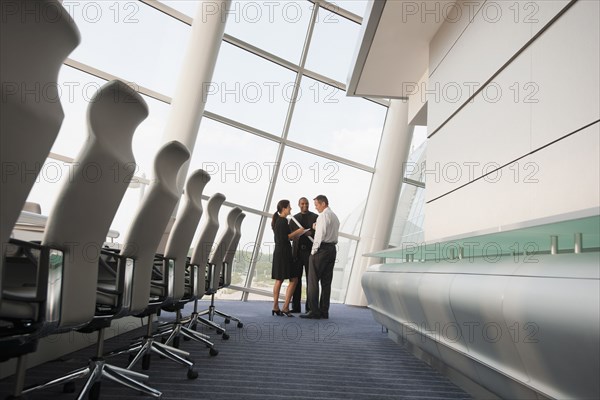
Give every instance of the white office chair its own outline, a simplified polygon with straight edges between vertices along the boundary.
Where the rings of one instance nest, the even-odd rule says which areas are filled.
[[[131,353],[131,361],[126,369],[130,369],[141,359],[143,369],[149,369],[152,352],[157,353],[188,368],[187,377],[194,380],[198,375],[194,368],[194,363],[188,359],[189,353],[161,343],[154,338],[152,327],[153,317],[158,311],[167,297],[160,295],[151,295],[151,281],[154,265],[155,253],[158,246],[180,196],[176,183],[177,176],[181,167],[189,158],[189,152],[184,145],[176,141],[171,141],[165,145],[158,151],[154,163],[154,172],[155,178],[149,188],[123,241],[123,247],[119,255],[135,260],[135,264],[132,283],[130,315],[135,315],[139,317],[148,317],[147,334],[142,338],[128,347],[111,352],[107,355],[113,356],[124,353]],[[169,273],[173,272],[174,264],[172,260],[165,260],[166,264],[163,268]]]
[[[198,322],[216,330],[217,334],[222,334],[223,339],[227,340],[229,337],[224,328],[220,326],[212,321],[201,318],[198,312],[198,300],[204,296],[206,290],[207,270],[213,268],[208,266],[209,259],[219,227],[219,221],[218,217],[220,209],[225,200],[225,196],[220,193],[216,193],[208,200],[207,207],[207,211],[204,215],[203,224],[201,228],[201,234],[196,244],[189,264],[197,269],[197,284],[194,286],[196,299],[194,305],[194,309],[187,327],[195,331]]]
[[[87,118],[89,129],[88,138],[75,161],[72,174],[61,190],[47,223],[41,247],[59,250],[63,256],[50,261],[51,265],[48,278],[49,294],[46,310],[45,334],[58,333],[74,329],[84,329],[98,332],[98,339],[96,357],[90,360],[88,365],[65,376],[24,390],[24,394],[84,377],[88,378],[77,399],[82,399],[88,395],[93,399],[98,398],[102,377],[158,398],[161,393],[135,380],[149,377],[107,364],[102,357],[102,350],[104,329],[110,325],[110,321],[121,305],[121,300],[115,300],[113,304],[98,303],[97,290],[99,255],[115,215],[128,186],[132,171],[131,167],[135,162],[132,150],[132,138],[137,126],[148,116],[148,107],[140,95],[123,82],[111,80],[100,89],[89,104]],[[114,297],[120,299],[123,293],[115,290]],[[113,179],[116,168],[122,179]],[[88,174],[91,168],[97,172],[93,175]]]
[[[241,225],[247,214],[241,213],[236,220],[235,225],[235,231],[232,239],[229,245],[225,256],[224,263],[223,282],[222,287],[224,288],[230,286],[232,279],[233,262],[242,234],[241,229]]]
[[[175,322],[164,325],[159,328],[160,335],[169,335],[164,343],[168,345],[172,343],[175,348],[179,348],[180,336],[203,343],[208,347],[210,356],[215,356],[219,353],[208,336],[191,330],[183,325],[181,311],[187,302],[194,301],[196,297],[193,292],[198,282],[198,267],[188,263],[188,253],[203,210],[201,201],[203,189],[210,179],[210,175],[202,170],[197,170],[188,179],[185,192],[185,202],[182,209],[176,220],[167,242],[164,258],[173,261],[174,267],[171,274],[160,271],[163,278],[161,284],[153,286],[153,293],[168,297],[167,303],[162,305],[163,310],[176,312],[176,318]],[[189,284],[186,285],[186,270],[188,266],[190,270],[188,280]],[[204,278],[201,283],[204,287]]]
[[[206,294],[211,294],[211,302],[209,308],[198,314],[203,315],[208,314],[209,321],[214,321],[214,315],[216,314],[225,318],[225,323],[234,318],[216,309],[214,305],[214,297],[220,286],[222,271],[224,271],[224,261],[230,244],[235,234],[236,219],[237,220],[242,211],[239,207],[234,207],[229,213],[227,217],[227,227],[217,241],[217,246],[210,258],[209,263],[211,270],[208,275],[209,277],[209,286]],[[243,328],[243,323],[236,318],[238,328]]]
[[[241,225],[246,215],[247,214],[242,213],[238,215],[236,220],[234,234],[228,247],[223,262],[223,267],[219,289],[225,288],[231,285],[232,275],[234,257],[242,234],[241,231]],[[223,317],[227,325],[231,320],[236,321],[239,328],[243,327],[243,324],[239,318],[215,309],[215,313]]]
[[[64,116],[57,91],[58,72],[64,60],[80,42],[79,32],[73,20],[63,8],[59,0],[36,1],[32,0],[22,0],[2,4],[2,22],[0,26],[0,46],[2,53],[0,60],[1,81],[0,90],[0,170],[2,178],[0,185],[0,292],[2,287],[4,256],[8,241],[16,221],[59,132]],[[24,11],[41,7],[49,8],[59,13],[57,19],[41,18],[39,14]]]

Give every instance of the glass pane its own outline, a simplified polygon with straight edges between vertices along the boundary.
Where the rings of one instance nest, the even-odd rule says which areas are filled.
[[[295,108],[290,128],[289,139],[339,156],[371,166],[375,163],[379,144],[387,110],[387,108],[362,98],[346,97],[345,92],[333,87],[304,76],[300,86],[300,96]]]
[[[316,212],[312,199],[322,193],[327,196],[332,210],[336,213],[340,221],[340,231],[347,233],[358,232],[363,218],[356,218],[362,215],[373,174],[320,157],[293,149],[287,147],[284,154],[269,212],[275,212],[277,202],[282,199],[290,200],[293,214],[300,212],[297,205],[299,197],[305,197],[309,199],[311,211]]]
[[[42,166],[35,183],[27,199],[28,202],[32,202],[40,204],[41,208],[41,214],[49,216],[56,202],[59,192],[62,187],[68,180],[69,175],[73,170],[72,164],[61,161],[48,158]]]
[[[357,242],[346,238],[340,238],[337,247],[337,255],[333,275],[331,295],[331,301],[344,302],[351,273],[356,250]]]
[[[133,1],[112,1],[84,2],[64,0],[63,5],[74,19],[81,33],[81,43],[70,56],[73,59],[89,65],[139,85],[144,86],[169,96],[173,94],[189,37],[190,27],[183,23],[141,2]]]
[[[334,11],[339,8],[342,8],[355,14],[361,17],[364,17],[367,5],[370,0],[336,0],[331,3],[336,7],[332,10]]]
[[[61,128],[51,152],[73,158],[78,154],[88,135],[86,115],[88,104],[100,87],[106,83],[105,81],[65,65],[61,70],[59,76],[59,89],[61,96],[61,102],[65,116]],[[160,146],[170,107],[169,105],[144,95],[142,96],[149,108],[149,115],[138,127],[134,135],[132,144],[137,165],[136,175],[150,178],[153,174],[152,167],[155,154]]]
[[[218,59],[212,82],[206,85],[208,97],[206,109],[212,112],[276,135],[281,135],[292,93],[295,77],[294,73],[273,63],[227,43],[223,43],[220,50]]]
[[[202,168],[211,175],[211,180],[206,186],[203,193],[209,196],[217,192],[223,193],[230,202],[262,210],[272,173],[278,145],[275,143],[240,130],[209,119],[203,118],[190,165],[190,171]]]
[[[305,67],[310,70],[340,82],[346,82],[351,65],[352,58],[357,45],[360,29],[360,25],[338,15],[328,11],[320,7],[311,42]]]
[[[141,186],[128,188],[111,225],[111,229],[118,231],[120,235],[115,241],[121,243],[124,238],[124,236],[127,232],[129,227],[132,222],[144,192],[148,188],[145,185]]]
[[[63,65],[59,72],[58,83],[61,104],[64,112],[64,118],[61,128],[51,151],[54,153],[73,158],[78,154],[86,139],[88,134],[86,117],[88,105],[100,87],[106,83],[106,81],[93,76],[70,67]]]
[[[296,0],[262,1],[233,0],[227,19],[225,32],[237,38],[294,63],[298,64],[299,62],[313,6],[311,2]]]
[[[172,8],[177,10],[193,18],[196,14],[198,7],[201,4],[200,0],[161,0],[161,2]]]

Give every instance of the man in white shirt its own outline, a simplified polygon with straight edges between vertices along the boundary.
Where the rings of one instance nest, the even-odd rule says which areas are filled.
[[[315,207],[320,214],[315,225],[315,234],[309,262],[309,270],[307,286],[307,298],[310,311],[308,313],[300,315],[301,318],[320,319],[328,319],[333,271],[337,253],[336,247],[338,240],[339,220],[333,211],[330,209],[327,197],[323,195],[319,195],[313,199]],[[319,281],[321,292],[320,297],[319,295]]]

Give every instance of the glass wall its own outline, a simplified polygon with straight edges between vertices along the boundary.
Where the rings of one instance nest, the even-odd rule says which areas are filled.
[[[233,206],[241,206],[246,214],[233,268],[232,288],[218,293],[223,298],[269,298],[272,289],[271,262],[273,243],[270,219],[278,199],[287,198],[292,202],[293,212],[298,212],[297,201],[302,195],[311,199],[320,194],[327,195],[342,224],[331,300],[343,301],[355,253],[387,108],[386,103],[345,96],[345,83],[360,27],[366,1],[343,1],[326,10],[316,2],[306,0],[252,1],[234,0],[229,15],[214,75],[207,88],[208,100],[190,163],[190,171],[203,167],[212,177],[204,192],[206,198],[219,191],[228,198],[220,213],[221,227],[225,225],[226,215]],[[129,83],[143,94],[151,113],[137,130],[133,142],[139,184],[131,184],[111,228],[124,234],[147,185],[153,177],[152,166],[154,155],[160,145],[182,63],[198,2],[177,0],[147,3],[139,1],[119,2],[77,2],[65,0],[63,4],[81,30],[82,41],[60,72],[61,101],[65,111],[65,120],[40,179],[28,200],[40,203],[44,214],[48,214],[70,166],[68,161],[75,157],[86,138],[85,111],[94,92],[108,79],[116,77]]]
[[[417,126],[414,131],[410,154],[404,167],[403,176],[406,180],[402,187],[398,201],[389,245],[393,247],[397,247],[408,243],[419,245],[424,244],[424,237],[425,193],[424,174],[426,162],[426,127]]]

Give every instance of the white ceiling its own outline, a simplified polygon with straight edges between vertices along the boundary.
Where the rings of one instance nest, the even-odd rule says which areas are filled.
[[[442,0],[437,2],[393,0],[372,0],[367,7],[358,46],[348,81],[348,95],[393,98],[405,98],[411,89],[410,84],[417,84],[429,66],[429,43],[443,22],[443,10],[450,4],[456,2],[451,0]],[[437,3],[438,12],[426,3]]]

